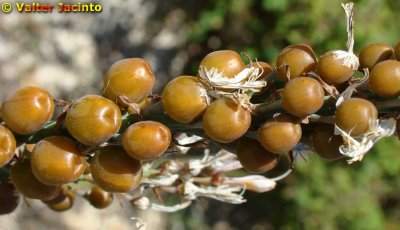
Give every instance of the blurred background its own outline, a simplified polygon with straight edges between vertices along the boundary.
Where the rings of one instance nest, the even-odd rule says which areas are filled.
[[[346,48],[346,32],[345,15],[339,1],[313,0],[279,0],[205,0],[201,1],[189,0],[115,0],[97,2],[103,6],[103,12],[96,14],[81,13],[61,14],[55,12],[48,14],[0,13],[0,99],[22,85],[36,85],[46,89],[56,98],[75,99],[84,95],[100,93],[105,72],[112,63],[123,58],[132,57],[142,57],[150,62],[156,74],[157,82],[154,91],[159,93],[166,82],[182,74],[195,75],[201,58],[213,50],[232,49],[273,64],[279,51],[289,44],[304,43],[311,45],[319,56],[329,50]],[[134,229],[135,222],[129,218],[136,216],[148,224],[148,229],[203,229],[207,230],[242,229],[260,230],[279,229],[400,229],[400,143],[395,137],[380,141],[361,163],[347,164],[344,160],[336,162],[327,162],[315,156],[297,165],[296,172],[279,184],[275,190],[262,194],[247,192],[245,196],[248,202],[242,205],[231,205],[206,199],[200,199],[187,209],[171,214],[137,210],[118,198],[108,210],[96,210],[79,197],[73,209],[65,213],[54,213],[39,202],[29,201],[30,206],[22,202],[14,214],[0,216],[0,229]],[[399,29],[400,19],[400,2],[388,0],[355,0],[355,53],[370,42],[382,42],[395,46],[400,39]],[[266,176],[272,176],[280,172],[271,172]]]

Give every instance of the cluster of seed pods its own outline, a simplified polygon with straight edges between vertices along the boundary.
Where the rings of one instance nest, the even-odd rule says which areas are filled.
[[[363,48],[357,56],[351,51],[332,50],[318,57],[310,46],[305,44],[291,45],[282,49],[276,60],[274,68],[266,62],[250,60],[247,64],[240,54],[232,50],[221,50],[210,53],[202,59],[197,74],[178,76],[166,84],[161,95],[153,95],[152,91],[156,78],[149,63],[142,58],[127,58],[113,64],[106,73],[101,95],[87,95],[69,102],[54,99],[46,90],[35,87],[21,87],[2,101],[0,133],[1,200],[8,204],[1,206],[0,214],[10,213],[17,206],[19,198],[15,191],[28,198],[41,200],[53,210],[62,211],[70,209],[77,193],[85,198],[96,208],[104,208],[111,204],[114,193],[130,194],[137,189],[156,184],[152,189],[165,186],[165,190],[189,197],[182,186],[187,181],[203,183],[208,180],[209,185],[217,186],[224,182],[238,185],[238,181],[222,177],[220,172],[206,166],[196,173],[187,164],[168,158],[182,147],[179,139],[183,134],[189,139],[197,140],[183,146],[204,147],[213,144],[234,153],[241,167],[251,173],[263,173],[274,168],[282,155],[288,155],[291,165],[296,155],[306,150],[311,150],[328,161],[350,156],[350,163],[361,159],[380,138],[400,133],[400,43],[393,47],[387,44],[373,43]],[[91,185],[89,191],[77,192],[76,182],[89,181]],[[206,180],[189,180],[193,175],[211,178]],[[56,106],[62,107],[61,114],[54,114]],[[149,165],[153,165],[157,173],[150,174]],[[159,176],[171,180],[154,182]],[[131,196],[133,205],[141,199]]]

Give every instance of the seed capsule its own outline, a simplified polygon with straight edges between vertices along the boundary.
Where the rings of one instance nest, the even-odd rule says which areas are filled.
[[[368,45],[362,49],[359,55],[360,67],[361,69],[366,68],[370,70],[378,63],[386,60],[391,59],[394,54],[394,52],[393,48],[389,45],[381,43],[373,43]]]
[[[45,90],[35,87],[25,87],[16,91],[3,101],[1,110],[2,112],[2,118],[5,122],[8,128],[14,132],[23,135],[29,135],[36,132],[44,126],[52,117],[54,110],[54,104],[52,96]]]
[[[218,50],[220,51],[215,51],[210,53],[204,57],[200,64],[200,66],[204,66],[207,70],[211,70],[211,68],[216,68],[217,71],[227,77],[232,78],[242,71],[245,65],[239,54],[237,52],[230,50]]]
[[[316,153],[323,158],[327,160],[336,160],[341,158],[344,156],[340,153],[339,148],[342,144],[343,146],[343,140],[341,136],[339,135],[334,135],[334,127],[333,125],[325,124],[319,124],[315,129],[313,133],[312,134],[312,139],[313,147]]]
[[[258,140],[265,149],[273,153],[280,154],[285,153],[293,149],[297,145],[300,140],[302,133],[301,125],[292,118],[286,115],[281,114],[281,115],[271,119],[266,122],[259,128],[257,136],[258,136]]]
[[[297,77],[297,78],[290,80],[285,86],[281,94],[282,100],[282,106],[286,111],[295,116],[300,117],[305,117],[310,115],[318,111],[322,106],[324,102],[324,90],[320,83],[316,80],[312,78],[306,77]]]
[[[222,143],[227,143],[232,142],[238,139],[243,135],[244,135],[250,126],[251,122],[251,113],[240,105],[236,104],[233,100],[225,98],[219,99],[210,104],[206,110],[203,116],[203,128],[205,133],[212,139]]]
[[[104,84],[103,91],[105,96],[114,102],[118,101],[117,100],[118,96],[126,96],[131,102],[136,103],[140,102],[152,93],[152,89],[154,85],[155,81],[155,76],[150,65],[146,60],[139,58],[127,58],[119,61],[113,64],[107,72],[104,80]]]
[[[164,88],[162,96],[162,101],[164,110],[167,115],[173,119],[179,122],[187,124],[192,122],[201,117],[207,107],[207,93],[205,89],[201,86],[199,79],[191,76],[181,76],[170,81]]]
[[[375,94],[381,97],[388,98],[392,98],[396,97],[400,95],[400,62],[393,60],[387,60],[377,64],[372,70],[369,77],[368,82],[370,90]]]
[[[2,167],[7,164],[11,161],[14,155],[14,151],[16,150],[16,141],[14,137],[14,136],[9,129],[2,125],[0,125],[0,167]]]
[[[282,80],[286,81],[288,80],[288,76],[292,79],[297,77],[302,76],[309,72],[314,70],[317,64],[317,59],[315,54],[313,50],[310,46],[303,44],[298,44],[292,45],[286,47],[282,50],[278,56],[276,64],[279,75]],[[289,65],[289,74],[287,73],[285,65]]]
[[[378,112],[375,106],[369,101],[364,99],[358,98],[350,98],[345,100],[341,103],[337,109],[335,116],[335,122],[337,126],[352,136],[358,136],[366,133],[372,130],[374,124],[378,116]]]
[[[255,173],[262,173],[268,171],[272,169],[277,165],[279,158],[276,154],[270,152],[263,148],[260,143],[256,140],[244,137],[240,139],[237,148],[237,155],[238,159],[243,167],[245,169],[250,172]]]

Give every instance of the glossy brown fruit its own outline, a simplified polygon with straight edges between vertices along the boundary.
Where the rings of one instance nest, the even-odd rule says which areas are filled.
[[[321,78],[327,83],[333,85],[337,85],[343,83],[347,81],[351,78],[355,71],[355,70],[345,64],[344,59],[338,58],[336,54],[338,51],[330,51],[321,56],[317,65],[317,70]],[[340,51],[342,55],[344,51]]]
[[[60,191],[60,186],[46,185],[37,180],[32,171],[31,166],[31,161],[27,160],[17,162],[13,165],[10,171],[11,180],[12,182],[19,192],[28,198],[34,199],[38,199],[46,201],[46,200],[50,200],[56,197]]]
[[[247,68],[252,67],[256,68],[260,68],[260,78],[261,78],[267,75],[273,71],[273,69],[270,64],[260,61],[256,61],[258,62],[252,62],[246,65],[245,67]]]
[[[339,135],[334,135],[334,127],[333,125],[325,124],[319,124],[315,129],[313,133],[312,134],[312,139],[313,147],[316,153],[323,158],[327,160],[336,160],[341,158],[344,156],[340,153],[339,148],[342,144],[343,146],[343,140],[341,136]]]
[[[71,139],[63,136],[52,136],[44,139],[37,143],[32,153],[31,158],[32,170],[36,178],[44,184],[55,185],[59,185],[71,182],[77,180],[83,173],[86,166],[86,161],[85,157],[77,148],[77,143]]]
[[[95,183],[101,188],[106,191],[110,192],[125,193],[133,190],[140,184],[142,175],[142,170],[140,161],[134,159],[128,156],[122,147],[114,146],[109,146],[101,149],[95,154],[90,163],[91,167],[92,176]]]
[[[263,147],[270,152],[274,153],[279,154],[285,153],[293,149],[298,143],[302,135],[302,131],[301,126],[296,120],[289,116],[281,114],[281,115],[271,119],[266,122],[259,128],[257,136],[258,136],[258,140]]]
[[[14,155],[14,152],[16,148],[16,141],[14,137],[14,136],[10,130],[2,125],[0,125],[0,167],[2,167],[7,164],[11,161]]]
[[[240,139],[237,148],[237,155],[238,159],[243,167],[243,168],[252,173],[262,173],[272,169],[277,165],[279,159],[278,155],[270,152],[263,148],[260,143],[256,140],[244,137]]]
[[[348,133],[352,136],[358,136],[366,133],[370,131],[373,127],[373,125],[377,118],[378,114],[376,107],[369,101],[364,99],[358,98],[350,98],[345,100],[341,103],[337,109],[335,116],[335,122],[337,126]]]
[[[292,79],[297,77],[302,76],[309,72],[315,70],[317,63],[317,59],[315,54],[313,50],[310,46],[303,44],[297,44],[295,45],[291,45],[284,48],[279,54],[277,58],[276,64],[279,75],[282,80],[287,81],[289,76],[291,80]],[[289,74],[287,73],[286,68],[287,64],[289,67]]]
[[[395,54],[396,60],[400,61],[400,42],[398,43],[397,44],[394,50]]]
[[[306,77],[297,77],[297,78],[290,80],[285,86],[281,93],[282,101],[282,106],[286,111],[295,116],[300,117],[305,117],[310,115],[318,111],[322,106],[324,102],[324,90],[320,83],[316,80],[312,78]]]
[[[222,143],[228,143],[236,140],[246,133],[251,123],[251,113],[240,105],[236,104],[233,100],[225,98],[212,102],[206,110],[203,116],[203,128],[205,133],[212,139]]]
[[[210,53],[204,57],[199,66],[203,66],[207,68],[207,70],[211,70],[211,68],[216,68],[219,73],[221,73],[222,72],[224,76],[232,78],[242,71],[245,65],[239,54],[237,52],[230,50],[218,50],[220,51],[215,51]]]
[[[86,145],[93,146],[98,145],[107,141],[114,135],[117,133],[121,125],[121,113],[117,105],[108,99],[97,95],[87,95],[78,100],[68,109],[65,121],[66,128],[71,135],[80,142]]]
[[[122,143],[123,147],[128,154],[132,157],[138,160],[153,160],[161,156],[168,148],[171,141],[171,133],[168,127],[167,127],[161,123],[153,121],[143,121],[132,124],[125,131],[122,136]]]
[[[74,203],[75,196],[73,192],[68,190],[69,191],[61,191],[59,196],[49,202],[46,202],[48,207],[54,211],[59,212],[67,211],[67,210],[71,209]]]
[[[370,90],[375,94],[381,97],[388,98],[392,98],[400,96],[400,62],[393,60],[387,60],[377,64],[372,70],[369,77],[368,82]]]
[[[155,76],[150,65],[146,60],[139,58],[127,58],[129,59],[124,59],[117,62],[112,65],[106,74],[104,82],[103,92],[106,97],[115,102],[117,101],[118,96],[122,95],[127,97],[131,102],[136,103],[140,102],[152,93],[152,89],[154,85],[155,81]]]
[[[3,102],[1,110],[2,112],[2,118],[5,122],[8,128],[14,132],[23,135],[28,135],[34,133],[43,127],[52,116],[54,111],[54,104],[52,96],[45,90],[35,87],[25,87],[16,91],[6,98]]]
[[[17,207],[19,203],[19,195],[16,189],[13,184],[5,182],[0,182],[0,215],[3,215],[12,213]]]
[[[370,70],[378,63],[386,60],[391,59],[394,54],[394,50],[393,49],[390,45],[381,43],[371,43],[362,49],[359,55],[360,67],[361,69],[366,68]]]
[[[162,101],[164,110],[167,115],[173,119],[179,122],[187,124],[192,122],[199,118],[203,113],[207,107],[207,93],[200,83],[199,79],[195,77],[189,76],[180,76],[170,81],[164,88],[162,95]]]
[[[88,196],[88,199],[91,205],[95,207],[95,208],[102,209],[107,207],[110,206],[113,200],[113,196],[112,193],[107,192],[96,186],[97,187],[93,187]]]

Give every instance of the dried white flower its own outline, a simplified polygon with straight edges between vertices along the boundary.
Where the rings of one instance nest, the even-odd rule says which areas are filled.
[[[236,187],[224,185],[216,187],[209,186],[207,187],[201,187],[197,186],[188,180],[184,185],[184,197],[189,200],[194,200],[200,197],[205,197],[215,199],[224,202],[234,204],[240,204],[246,201],[243,197],[243,192],[244,190],[240,187]]]
[[[257,92],[267,85],[267,82],[263,80],[256,80],[261,76],[260,68],[251,67],[245,68],[239,73],[235,76],[231,78],[225,76],[215,68],[213,66],[210,70],[203,66],[199,66],[199,76],[202,81],[213,88],[220,89],[236,90],[243,89],[254,92]]]
[[[144,178],[142,181],[142,183],[148,184],[152,186],[169,186],[173,184],[179,177],[179,175],[177,174],[171,174],[167,173],[169,174],[161,174],[154,178]]]
[[[178,211],[186,208],[191,205],[192,202],[190,200],[185,202],[171,206],[167,206],[159,204],[152,203],[150,208],[156,211],[169,212],[169,213]]]
[[[253,191],[261,193],[269,191],[275,188],[276,184],[276,182],[270,179],[260,175],[252,175],[250,176],[240,177],[228,178],[224,178],[224,184],[228,184],[230,185],[243,187],[244,189]]]
[[[137,198],[136,198],[131,201],[131,204],[135,207],[142,210],[146,210],[147,209],[151,206],[149,198],[144,196],[142,196]]]
[[[346,51],[340,50],[336,50],[332,52],[333,58],[336,60],[342,60],[342,64],[353,70],[357,70],[359,66],[359,60],[357,56],[354,53]]]
[[[366,153],[372,148],[374,144],[382,138],[390,136],[394,134],[396,127],[396,120],[393,118],[386,119],[376,120],[376,123],[371,131],[358,137],[353,137],[341,129],[335,124],[335,134],[338,134],[342,136],[344,144],[341,146],[339,148],[340,153],[353,159],[348,160],[348,163],[352,163],[356,161],[361,161]]]

